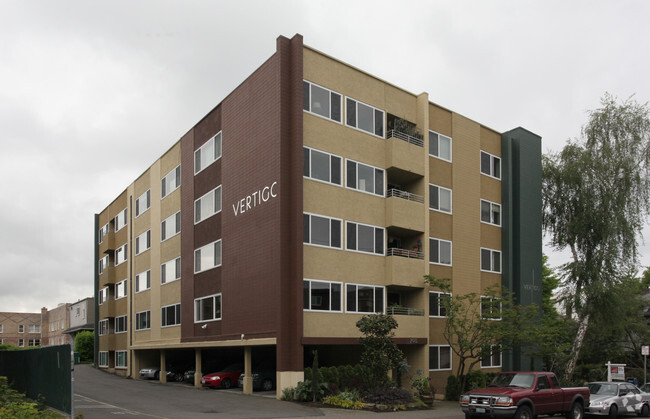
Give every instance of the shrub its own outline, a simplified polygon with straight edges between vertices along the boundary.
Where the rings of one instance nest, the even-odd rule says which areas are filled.
[[[296,388],[294,387],[287,387],[282,390],[282,393],[281,400],[288,401],[294,401],[296,398]]]
[[[344,399],[339,396],[329,396],[323,399],[323,403],[330,405],[347,409],[361,410],[365,405],[364,403],[358,400],[352,400]]]
[[[432,395],[433,392],[430,383],[430,378],[427,376],[423,376],[421,375],[414,379],[411,388],[417,392],[419,396],[428,395]]]
[[[60,417],[54,412],[45,410],[44,401],[41,397],[40,403],[34,402],[15,390],[10,388],[6,377],[0,377],[0,419],[11,418],[29,418],[33,417],[44,418]]]
[[[304,402],[312,401],[314,396],[312,384],[312,381],[308,380],[302,381],[304,382],[299,382],[295,390],[294,395],[294,399],[299,401]],[[325,394],[327,390],[327,384],[321,382],[317,390],[316,399],[321,400]]]
[[[472,389],[482,388],[486,387],[487,375],[483,371],[479,370],[474,370],[469,373],[466,380],[465,379],[466,385],[466,389],[465,387],[464,391],[474,390]]]
[[[75,338],[75,351],[79,353],[81,361],[92,361],[94,357],[94,333],[90,331],[81,331]]]
[[[412,402],[413,400],[412,394],[408,391],[404,389],[394,388],[390,388],[388,389],[383,389],[377,390],[372,393],[365,398],[366,401],[371,403],[387,405],[403,405]]]
[[[451,401],[458,401],[460,396],[460,391],[458,379],[454,375],[450,375],[447,380],[447,383],[445,389],[445,399]]]

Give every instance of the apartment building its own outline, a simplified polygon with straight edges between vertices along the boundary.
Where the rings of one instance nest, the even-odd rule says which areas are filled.
[[[69,303],[69,326],[63,333],[70,335],[70,341],[73,345],[77,334],[83,331],[94,331],[94,327],[95,301],[93,297],[89,297],[78,301],[75,303]]]
[[[41,345],[41,313],[28,313],[0,312],[0,344],[7,344],[20,347],[29,347]]]
[[[163,371],[180,364],[196,367],[195,385],[206,374],[228,362],[241,362],[245,367],[244,393],[251,392],[250,370],[261,361],[276,365],[278,393],[302,380],[304,366],[310,365],[312,350],[318,350],[320,366],[358,362],[360,352],[356,322],[367,313],[392,313],[399,325],[394,339],[406,355],[412,376],[417,370],[429,375],[440,393],[458,363],[442,333],[446,316],[439,303],[440,291],[425,285],[423,275],[451,278],[453,294],[482,293],[493,284],[506,284],[522,304],[541,303],[541,138],[520,127],[502,133],[439,105],[425,93],[413,94],[304,45],[299,34],[290,39],[278,37],[276,52],[176,142],[95,217],[96,361],[100,368],[136,378],[141,367],[158,366]],[[490,372],[505,368],[530,368],[531,362],[521,351],[511,351],[481,360],[481,368]]]
[[[69,335],[64,332],[68,329],[70,324],[70,318],[69,313],[70,303],[61,303],[56,308],[49,310],[47,308],[43,307],[41,311],[42,325],[42,346],[53,346],[73,343]]]

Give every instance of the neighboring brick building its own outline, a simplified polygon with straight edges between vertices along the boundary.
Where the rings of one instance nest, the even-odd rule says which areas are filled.
[[[46,307],[42,308],[42,317],[43,321],[42,325],[43,329],[42,333],[43,337],[42,344],[44,346],[54,346],[58,345],[71,344],[71,340],[69,335],[64,333],[66,329],[68,329],[70,321],[69,309],[70,303],[62,303],[52,310],[48,310]]]
[[[426,93],[412,94],[306,46],[298,34],[293,39],[277,38],[277,51],[146,170],[96,216],[95,274],[98,366],[117,373],[137,378],[140,367],[159,366],[163,370],[184,364],[197,369],[196,379],[230,361],[243,362],[249,378],[252,365],[265,361],[276,365],[278,392],[299,382],[315,348],[322,366],[359,361],[357,321],[366,313],[392,313],[399,323],[395,338],[413,371],[424,370],[441,392],[457,361],[441,334],[446,317],[439,304],[440,292],[424,285],[423,274],[452,278],[453,293],[481,293],[492,285],[505,283],[523,304],[541,303],[541,138],[521,128],[501,133],[432,102]],[[485,371],[531,366],[525,355],[517,352],[495,353],[480,362]],[[248,377],[244,391],[250,392]]]
[[[21,347],[41,346],[42,333],[41,322],[41,313],[22,313],[0,312],[0,344],[8,344]]]

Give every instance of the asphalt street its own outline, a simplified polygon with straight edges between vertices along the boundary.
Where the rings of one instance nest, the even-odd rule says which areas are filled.
[[[75,399],[75,415],[83,414],[83,418],[90,419],[114,418],[122,416],[140,418],[281,418],[332,417],[385,417],[464,419],[464,417],[457,403],[445,402],[436,402],[434,410],[385,413],[328,408],[319,408],[297,403],[275,400],[275,393],[258,393],[252,396],[243,395],[240,389],[196,389],[189,385],[181,383],[162,384],[157,381],[125,379],[96,369],[89,365],[76,365],[74,373]]]

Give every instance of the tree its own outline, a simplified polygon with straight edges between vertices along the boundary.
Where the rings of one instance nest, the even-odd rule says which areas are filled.
[[[356,324],[356,325],[364,336],[358,339],[363,348],[361,359],[361,364],[369,368],[370,374],[369,390],[373,390],[382,388],[386,386],[388,382],[388,371],[392,369],[399,375],[402,364],[404,359],[404,355],[393,340],[394,334],[393,330],[397,328],[397,322],[391,315],[377,314],[373,314],[362,317]]]
[[[640,105],[631,98],[620,103],[607,93],[601,100],[602,107],[588,113],[588,123],[583,127],[581,138],[570,142],[557,154],[551,153],[543,157],[543,226],[554,247],[561,250],[569,249],[572,260],[562,266],[563,302],[579,323],[565,374],[568,380],[573,373],[591,317],[610,299],[609,291],[637,262],[637,240],[650,209],[650,118],[647,104]]]
[[[75,351],[79,353],[81,361],[89,361],[93,359],[94,355],[94,333],[90,331],[82,331],[76,335],[75,340]]]

